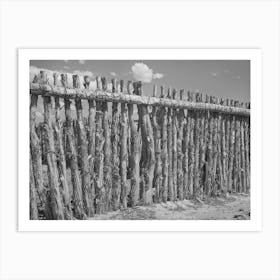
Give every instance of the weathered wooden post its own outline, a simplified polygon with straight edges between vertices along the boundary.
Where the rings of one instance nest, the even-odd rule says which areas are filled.
[[[236,117],[233,115],[234,116],[230,116],[230,133],[229,138],[230,136],[229,145],[229,159],[228,178],[228,191],[231,192],[232,192],[233,189],[235,192],[235,188],[233,185],[233,175],[235,159],[234,146],[235,148],[235,133],[236,135],[235,126],[236,126],[235,121]],[[230,106],[233,107],[234,105],[234,101],[232,100],[230,100]]]
[[[104,184],[104,143],[105,141],[103,131],[103,122],[104,114],[102,111],[102,101],[97,101],[96,104],[96,138],[95,142],[96,146],[94,147],[96,148],[95,155],[96,153],[95,168],[96,177],[95,186],[95,203],[96,213],[99,214],[104,213],[106,209],[106,190]],[[102,91],[102,86],[101,77],[97,77],[96,80],[97,86],[97,90]]]
[[[172,109],[169,107],[167,110],[167,135],[168,155],[168,200],[173,201],[174,201],[174,196],[173,177],[173,139],[172,116]],[[172,98],[171,93],[171,89],[169,86],[167,93],[167,98],[171,99]]]
[[[162,108],[158,108],[155,106],[153,106],[152,113],[152,120],[153,128],[154,132],[153,132],[155,148],[155,170],[153,182],[153,186],[155,190],[155,194],[154,198],[155,202],[160,202],[161,198],[162,180],[162,173],[161,152],[161,129],[160,125],[161,121],[161,112]],[[157,93],[157,87],[155,84],[154,87],[153,96],[156,97]]]
[[[108,102],[106,101],[102,102],[101,109],[102,107],[103,119],[104,143],[103,149],[104,157],[104,170],[103,168],[104,174],[104,186],[105,192],[104,211],[107,211],[110,207],[110,202],[112,194],[112,170],[111,163],[112,165],[111,158],[111,133],[109,124],[110,122],[110,117],[108,107]],[[102,76],[101,80],[102,84],[102,89],[105,93],[106,92],[108,87],[106,78]]]
[[[229,176],[229,172],[230,154],[230,142],[231,136],[230,138],[231,130],[231,117],[232,116],[228,115],[224,118],[226,118],[225,125],[225,130],[226,138],[225,136],[226,146],[226,158],[225,156],[226,162],[226,168],[225,172],[226,184],[226,190],[228,194],[230,187]],[[226,101],[226,106],[230,106],[230,101],[228,98]]]
[[[61,196],[60,194],[58,177],[57,162],[55,147],[53,130],[52,107],[51,96],[43,96],[44,104],[44,120],[46,135],[47,160],[48,170],[48,179],[51,199],[51,203],[52,219],[64,219],[64,216]],[[40,71],[40,83],[44,84],[48,83],[48,79],[46,71]]]
[[[94,100],[89,98],[88,102],[89,106],[88,123],[88,151],[89,169],[91,197],[93,209],[94,213],[95,211],[95,207],[94,203],[95,195],[95,167],[94,169],[95,161],[95,141],[96,127],[95,123],[96,109],[96,104]],[[88,76],[84,76],[84,86],[86,90],[88,90],[90,85],[90,77]]]
[[[189,130],[189,152],[188,150],[189,162],[188,181],[188,198],[193,198],[194,190],[194,172],[195,152],[195,147],[194,136],[195,123],[194,112],[190,110],[188,110],[188,122],[190,123]],[[194,97],[192,92],[188,92],[188,100],[191,102],[193,102]]]
[[[246,192],[249,192],[250,190],[250,118],[246,118],[245,125],[245,159],[246,163],[245,167],[246,171]],[[246,105],[247,110],[248,109],[250,109],[250,105],[248,102]]]
[[[194,113],[194,177],[193,196],[195,198],[197,198],[199,195],[200,188],[199,181],[200,172],[199,167],[199,162],[200,142],[200,113],[201,112],[197,111],[195,112]],[[197,103],[199,102],[200,94],[198,91],[195,95],[195,102]]]
[[[84,127],[83,118],[83,111],[81,98],[77,97],[75,100],[76,109],[77,117],[77,123],[78,131],[77,135],[78,137],[78,149],[81,169],[82,185],[82,192],[84,211],[88,217],[92,217],[94,214],[94,207],[92,197],[92,193],[90,181],[88,154],[87,135]],[[79,90],[80,86],[80,80],[78,75],[73,75],[73,87]]]
[[[140,137],[134,118],[134,105],[132,104],[128,104],[128,111],[129,123],[131,131],[131,157],[130,161],[131,165],[131,189],[130,196],[131,200],[130,203],[132,207],[138,204],[139,200],[140,186],[140,165],[139,167],[140,161]],[[132,82],[128,80],[127,87],[127,91],[129,95],[133,95],[132,88]]]
[[[71,179],[73,187],[73,196],[74,212],[74,216],[78,219],[85,219],[86,217],[83,209],[83,205],[82,190],[81,181],[79,173],[78,161],[76,148],[74,135],[73,128],[73,118],[71,110],[71,101],[68,97],[64,99],[65,105],[66,130],[67,145],[69,148],[69,154],[71,174]],[[62,85],[66,88],[68,87],[67,78],[67,74],[61,74],[61,79]]]
[[[167,131],[167,111],[166,107],[162,107],[162,129],[161,133],[162,141],[162,150],[161,154],[162,168],[162,191],[161,198],[162,196],[162,201],[165,202],[167,201],[168,193],[168,177],[169,179],[168,170],[169,166],[168,157],[168,150]],[[164,88],[162,85],[161,89],[161,93],[160,97],[162,98],[166,97],[164,95]]]
[[[219,164],[220,178],[221,182],[220,183],[221,187],[221,191],[225,196],[227,193],[227,189],[226,170],[226,149],[225,130],[225,116],[221,114],[220,114],[219,118],[220,130],[219,136],[220,140],[219,147]],[[220,103],[220,105],[225,106],[225,102],[224,99],[221,98]]]
[[[64,218],[68,220],[72,219],[72,213],[70,197],[70,193],[69,186],[67,180],[67,174],[66,161],[64,143],[62,130],[63,132],[63,122],[61,118],[60,111],[61,110],[60,105],[60,99],[59,97],[55,97],[55,123],[54,128],[55,138],[57,145],[57,155],[58,159],[57,162],[59,175],[59,179],[61,183],[62,188],[61,189],[61,195],[63,200],[64,208]],[[57,85],[58,73],[53,73],[54,82],[54,86],[56,86]]]
[[[173,180],[173,194],[174,200],[177,200],[178,193],[177,176],[177,156],[178,158],[177,149],[177,136],[178,124],[177,115],[178,113],[176,108],[172,109],[172,140],[173,144],[172,155],[172,164],[173,168],[172,172]],[[172,92],[172,99],[175,100],[176,98],[177,93],[176,89],[173,89]]]
[[[120,137],[119,135],[120,129],[119,127],[120,123],[119,109],[119,105],[117,102],[113,102],[112,107],[112,121],[111,130],[112,160],[112,167],[113,165],[112,172],[112,208],[113,210],[117,210],[119,208],[120,202],[121,187],[120,178],[119,168],[120,162],[120,156],[119,141]],[[112,91],[113,93],[118,92],[118,88],[116,79],[112,79]]]
[[[235,142],[234,153],[235,157],[234,166],[234,175],[233,179],[234,189],[236,192],[241,192],[241,177],[240,158],[240,117],[238,116],[236,116],[235,123],[235,132],[236,130],[235,138]],[[239,102],[237,101],[235,101],[235,107],[239,107]]]
[[[184,179],[183,168],[183,148],[182,150],[183,140],[184,120],[185,119],[184,110],[179,108],[178,113],[178,117],[177,146],[177,177],[178,193],[177,195],[180,201],[184,199],[184,182],[183,177]],[[184,90],[180,90],[180,100],[183,100]]]
[[[152,203],[153,199],[153,179],[155,164],[154,146],[153,131],[152,126],[150,120],[148,109],[148,105],[141,105],[139,109],[141,110],[140,119],[140,124],[143,144],[142,142],[142,148],[141,165],[143,168],[143,180],[144,178],[143,185],[143,202],[147,205]],[[138,81],[138,93],[141,97],[142,93],[142,83]]]
[[[244,131],[245,118],[243,117],[241,117],[240,126],[240,136],[241,134],[240,141],[241,141],[240,148],[241,152],[240,153],[240,158],[241,164],[240,162],[241,176],[241,191],[245,193],[246,193],[246,171],[245,152],[245,129]],[[243,103],[241,103],[241,107],[243,108],[245,107]]]
[[[38,218],[37,197],[36,199],[37,194],[36,193],[36,189],[34,179],[33,165],[32,164],[31,155],[30,153],[29,166],[30,179],[29,184],[30,188],[29,193],[29,218],[32,220],[37,220]]]
[[[38,96],[33,94],[31,94],[30,107],[30,152],[32,168],[34,184],[40,201],[45,203],[45,198],[44,198],[42,193],[44,188],[43,183],[42,157],[41,144],[42,144],[36,132],[36,114],[37,110]],[[35,75],[34,82],[38,82],[38,77],[36,76]],[[41,129],[41,133],[43,132]]]
[[[127,104],[122,102],[121,107],[121,116],[120,129],[121,127],[120,134],[120,143],[121,141],[120,150],[120,164],[121,184],[121,204],[123,208],[127,208],[127,194],[128,190],[127,173],[128,153],[127,139],[128,137],[128,111]],[[121,86],[121,93],[124,94],[123,91],[123,86]],[[119,83],[122,84],[123,82]]]

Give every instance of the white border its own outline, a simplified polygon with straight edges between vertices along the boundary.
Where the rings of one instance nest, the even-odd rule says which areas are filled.
[[[261,49],[20,49],[18,52],[19,69],[18,67],[19,88],[18,93],[19,101],[18,124],[19,134],[18,145],[19,157],[18,166],[19,173],[18,186],[19,197],[18,214],[18,230],[21,231],[262,231],[262,92],[262,80]],[[112,60],[116,59],[133,60],[161,60],[251,60],[251,139],[252,137],[251,150],[251,220],[236,220],[232,221],[208,220],[203,221],[199,220],[195,221],[191,220],[143,220],[139,221],[113,220],[59,221],[29,220],[29,93],[29,61],[38,59],[53,60],[57,59],[62,60],[97,60],[103,59]]]

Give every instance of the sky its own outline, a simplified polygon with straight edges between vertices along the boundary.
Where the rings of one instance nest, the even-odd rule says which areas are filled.
[[[151,96],[153,85],[157,83],[158,89],[162,84],[166,88],[169,86],[178,90],[183,89],[187,92],[188,90],[193,91],[198,91],[204,94],[212,95],[221,98],[238,100],[242,102],[250,102],[250,61],[246,60],[140,60],[142,61],[134,60],[34,60],[30,62],[30,66],[61,72],[73,73],[77,73],[81,75],[90,75],[93,79],[97,75],[104,76],[108,78],[114,78],[128,80],[141,80],[143,83],[144,94]]]

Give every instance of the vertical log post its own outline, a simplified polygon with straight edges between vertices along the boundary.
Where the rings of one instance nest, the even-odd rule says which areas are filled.
[[[113,102],[112,107],[112,122],[111,129],[112,161],[112,209],[116,211],[119,207],[120,203],[120,198],[121,188],[119,168],[120,163],[119,134],[120,129],[119,128],[119,117],[120,119],[119,112],[119,104],[115,102]],[[117,82],[116,79],[112,79],[112,91],[113,93],[118,92]]]
[[[143,197],[143,202],[146,206],[152,203],[153,195],[153,180],[155,164],[154,146],[153,131],[150,119],[147,105],[141,105],[140,108],[141,112],[140,117],[141,115],[140,124],[143,144],[142,145],[142,149],[141,164],[143,168],[143,192],[144,190]],[[142,96],[142,83],[138,81],[138,94]]]
[[[88,102],[89,106],[88,123],[88,152],[90,183],[91,197],[93,209],[94,213],[95,211],[95,207],[94,203],[95,195],[95,179],[96,181],[95,174],[95,167],[94,169],[95,161],[95,141],[96,127],[95,123],[96,109],[96,104],[94,100],[90,99]],[[90,81],[90,80],[89,76],[85,76],[84,79],[84,85],[85,89],[89,89]]]
[[[243,117],[241,117],[240,128],[240,143],[241,141],[240,147],[241,145],[240,150],[241,155],[240,158],[241,180],[241,191],[244,193],[246,193],[246,171],[245,152],[245,128],[244,130],[245,122],[245,118]],[[243,103],[241,103],[241,107],[243,108],[245,107]]]
[[[194,190],[193,192],[194,186],[194,170],[195,152],[194,135],[195,121],[194,116],[194,112],[190,110],[188,110],[188,122],[190,122],[189,131],[190,134],[189,139],[189,149],[188,153],[189,159],[189,169],[188,176],[189,174],[188,181],[188,198],[193,198]],[[188,92],[188,98],[190,102],[193,102],[193,94],[192,92]]]
[[[167,110],[168,113],[167,114],[168,121],[167,119],[167,129],[168,157],[168,200],[170,201],[174,201],[174,197],[173,178],[173,140],[172,117],[172,110],[173,109],[169,108]],[[168,89],[167,98],[171,99],[171,88],[169,87]]]
[[[72,213],[70,195],[70,191],[67,179],[67,171],[66,164],[65,149],[63,139],[63,122],[61,118],[60,109],[61,111],[60,104],[60,99],[59,97],[55,97],[55,123],[54,128],[55,138],[57,145],[57,162],[59,175],[59,179],[61,187],[61,195],[63,200],[64,210],[64,215],[65,219],[70,220],[72,219]],[[54,82],[54,86],[56,86],[57,85],[58,73],[54,73],[53,76]]]
[[[140,171],[139,167],[140,159],[140,137],[135,120],[134,119],[134,105],[132,104],[128,104],[128,109],[129,123],[131,131],[131,155],[130,153],[131,159],[130,158],[131,168],[131,188],[130,203],[132,207],[138,204],[139,203],[140,181]],[[127,84],[127,90],[128,94],[132,95],[132,83],[130,80]]]
[[[245,169],[246,167],[246,192],[249,192],[250,190],[250,118],[246,118],[245,123],[245,158],[246,164]],[[247,109],[249,109],[251,104],[247,103],[246,106]]]
[[[227,195],[230,189],[229,174],[230,156],[230,152],[231,130],[231,116],[227,114],[225,123],[226,137],[225,136],[226,144],[226,157],[225,155],[226,163],[225,175],[226,181],[226,187]],[[230,106],[230,101],[228,98],[226,101],[226,106]]]
[[[160,127],[161,122],[162,108],[158,108],[155,106],[153,106],[152,113],[152,121],[154,133],[153,134],[154,138],[155,150],[155,171],[153,181],[153,186],[155,191],[154,200],[157,203],[161,201],[162,178],[162,172],[161,151],[161,125]],[[157,87],[155,84],[153,92],[153,97],[157,97]]]
[[[47,96],[43,96],[44,104],[44,120],[46,135],[47,160],[48,170],[48,179],[49,187],[51,202],[52,219],[59,220],[64,219],[64,214],[61,196],[60,194],[58,177],[57,162],[55,147],[53,130],[52,107],[51,97]],[[40,79],[43,84],[48,83],[47,75],[45,71],[40,71]]]
[[[199,168],[199,161],[200,141],[200,113],[201,112],[197,111],[193,113],[195,114],[194,126],[194,182],[193,193],[193,197],[196,198],[199,196],[200,187],[199,182],[199,175],[200,177]],[[196,94],[196,102],[199,102],[200,97],[200,93],[198,91]]]
[[[221,186],[221,190],[222,194],[226,196],[227,192],[227,180],[226,159],[227,155],[226,146],[226,116],[222,114],[220,116],[220,170]],[[225,106],[225,100],[221,98],[220,105]]]
[[[183,152],[183,167],[184,171],[183,182],[183,189],[184,195],[183,193],[184,198],[188,198],[189,196],[189,150],[190,130],[190,126],[191,122],[190,119],[190,115],[189,110],[186,110],[185,124],[184,127],[183,148],[182,146]],[[188,91],[187,100],[190,101],[190,96]]]
[[[67,98],[64,99],[65,105],[66,131],[66,146],[69,148],[65,150],[70,153],[68,157],[70,162],[71,175],[71,179],[73,188],[73,198],[74,216],[78,219],[85,219],[86,217],[83,209],[83,205],[82,190],[81,181],[79,173],[78,160],[75,141],[74,137],[73,124],[73,116],[71,110],[71,100]],[[67,74],[61,74],[61,80],[62,84],[66,89],[68,85],[67,80]]]
[[[208,137],[207,138],[206,158],[205,178],[205,185],[206,183],[205,190],[205,196],[208,197],[211,195],[212,183],[212,179],[211,174],[212,170],[213,158],[213,141],[212,139],[213,135],[212,130],[213,132],[213,116],[208,110],[207,113],[207,128],[206,133]],[[210,98],[207,94],[206,99],[206,103],[212,102],[212,98]]]
[[[83,111],[81,98],[77,97],[75,100],[76,109],[77,117],[77,131],[78,149],[81,169],[82,187],[82,195],[83,201],[84,211],[88,217],[92,217],[94,213],[94,207],[92,199],[92,193],[90,181],[89,166],[88,157],[88,153],[87,136],[83,120]],[[80,79],[78,75],[73,75],[73,87],[78,89],[81,85],[80,84]]]
[[[182,150],[183,142],[184,123],[185,117],[183,108],[178,111],[178,125],[177,144],[177,175],[178,195],[178,199],[183,201],[184,197],[184,182],[183,177],[184,179],[183,168],[183,148]],[[180,100],[183,100],[184,91],[182,88],[179,93],[180,95]]]
[[[235,192],[239,192],[241,191],[240,184],[241,171],[240,168],[240,117],[238,116],[236,116],[235,121],[235,140],[234,153],[235,157],[234,164],[234,170],[233,183]],[[235,101],[235,107],[239,107],[239,102],[237,101]]]
[[[177,109],[172,109],[172,133],[173,137],[172,142],[173,140],[173,149],[172,153],[173,155],[172,159],[173,163],[172,162],[173,168],[173,188],[174,200],[177,200],[178,193],[177,176],[177,160],[178,156],[177,151],[177,136],[178,124],[177,113],[178,115]],[[173,89],[172,92],[172,99],[176,99],[177,92],[176,89]]]
[[[96,143],[95,149],[96,147],[95,155],[96,153],[95,170],[96,177],[95,186],[95,205],[96,213],[99,214],[104,213],[106,209],[106,190],[104,184],[104,156],[103,152],[105,139],[104,140],[103,127],[103,122],[104,114],[102,111],[102,101],[96,101],[96,136],[95,145]],[[97,90],[102,90],[102,86],[101,77],[97,77],[96,80],[97,86]]]
[[[168,177],[169,179],[168,171],[169,167],[168,158],[168,150],[167,131],[167,110],[164,106],[162,109],[162,129],[161,133],[162,141],[162,150],[161,154],[162,168],[162,192],[160,196],[161,196],[163,202],[167,202],[168,192]],[[162,85],[161,89],[161,93],[160,97],[164,99],[164,88]]]
[[[36,131],[36,115],[37,109],[38,97],[39,96],[31,94],[30,109],[30,152],[32,168],[34,183],[37,194],[41,204],[42,204],[42,207],[46,202],[44,198],[43,192],[44,188],[43,183],[43,179],[42,158],[42,151],[41,149],[43,141],[42,140],[42,135],[43,131],[42,129],[40,130],[41,134],[41,141]],[[36,75],[36,79],[38,80],[38,78]]]
[[[120,137],[120,164],[121,184],[121,204],[123,208],[127,208],[127,194],[128,190],[127,173],[128,154],[127,152],[128,148],[127,144],[128,132],[128,110],[126,102],[121,104],[121,108]],[[121,86],[121,93],[124,94],[123,91],[123,86]],[[122,84],[123,82],[119,83]]]
[[[105,193],[104,210],[106,211],[110,208],[110,204],[112,193],[112,182],[111,151],[111,133],[109,125],[110,121],[109,113],[108,108],[108,102],[104,101],[106,102],[102,102],[102,106],[101,106],[103,114],[103,120],[104,142],[103,150],[104,158],[104,185]],[[107,91],[107,81],[105,77],[102,77],[102,89],[103,91]]]
[[[31,155],[30,153],[29,167],[30,179],[29,186],[30,184],[29,197],[29,216],[30,220],[36,220],[38,219],[37,196],[35,184],[34,177],[33,167],[32,162]]]

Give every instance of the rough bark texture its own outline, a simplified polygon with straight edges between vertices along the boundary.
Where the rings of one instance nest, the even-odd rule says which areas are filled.
[[[128,132],[127,128],[128,126],[128,111],[127,104],[122,103],[124,104],[121,104],[121,121],[120,126],[121,124],[120,137],[121,146],[120,149],[120,164],[121,184],[121,203],[123,208],[127,208],[127,202],[128,184],[127,177],[128,157],[128,144],[127,146]]]
[[[189,196],[189,145],[191,124],[191,120],[189,111],[187,111],[186,114],[186,123],[184,129],[184,133],[183,150],[184,156],[183,161],[184,175],[183,179],[184,191],[184,198],[190,197]],[[189,100],[189,95],[188,98]]]
[[[200,113],[201,112],[198,111],[194,112],[194,180],[193,193],[193,197],[196,198],[199,196],[200,185],[199,184],[199,175],[200,177],[199,168],[199,161],[200,141]],[[198,94],[197,92],[196,97],[197,103],[199,100],[199,92]]]
[[[161,196],[162,190],[161,192],[162,186],[162,172],[161,151],[161,121],[162,109],[160,108],[153,107],[152,112],[153,135],[154,139],[155,149],[155,169],[153,181],[153,186],[155,190],[154,201],[156,202],[160,202],[162,194]],[[154,97],[156,94],[156,89],[154,89]]]
[[[162,191],[161,198],[162,196],[162,201],[165,202],[167,201],[168,193],[168,151],[167,132],[167,110],[166,108],[162,108],[162,127],[161,131],[162,143],[162,150],[161,154],[162,168]],[[162,86],[161,91],[161,96],[163,99],[164,95],[164,89]]]
[[[173,192],[174,200],[177,200],[178,191],[177,178],[177,156],[178,158],[177,149],[177,136],[178,124],[177,115],[178,113],[176,109],[173,109],[172,112],[172,140],[173,144],[172,151],[172,169],[173,175],[172,173],[173,181]],[[176,90],[173,90],[172,93],[172,98],[175,99],[177,94]]]
[[[82,102],[80,98],[75,100],[77,119],[78,153],[79,157],[78,157],[80,164],[81,168],[82,186],[82,192],[84,211],[88,217],[92,217],[94,213],[94,206],[92,200],[92,193],[90,181],[89,167],[88,156],[88,151],[87,136],[83,120],[83,113]],[[73,83],[75,89],[80,87],[79,79],[78,75],[73,75]]]
[[[29,200],[30,210],[30,216],[29,216],[31,220],[37,220],[38,218],[38,212],[37,197],[35,185],[33,169],[31,157],[31,153],[30,155],[29,165],[30,171],[30,183],[29,181],[30,187],[30,196]]]
[[[104,140],[103,127],[103,122],[104,114],[102,111],[102,101],[97,101],[96,104],[96,139],[95,141],[96,147],[95,155],[96,153],[95,170],[96,177],[95,184],[95,206],[96,212],[97,214],[104,213],[106,209],[106,190],[104,184],[104,176],[103,178],[104,170],[104,153],[103,153],[105,138]],[[101,78],[97,76],[97,86],[101,88]]]
[[[34,181],[36,192],[38,193],[38,197],[41,204],[45,205],[46,202],[44,198],[43,192],[44,188],[43,183],[42,159],[41,142],[36,132],[35,125],[36,127],[36,114],[37,108],[38,96],[31,95],[30,112],[30,150],[32,162],[32,169],[34,176]],[[42,134],[43,130],[41,130]]]
[[[104,115],[103,116],[103,121],[104,141],[104,145],[103,149],[104,157],[104,177],[105,199],[105,203],[104,207],[106,212],[110,207],[109,203],[111,199],[112,195],[112,177],[111,146],[111,138],[110,121],[110,117],[109,113],[108,104],[107,102],[102,102],[102,104],[101,108]],[[102,81],[102,87],[103,91],[107,91],[107,80],[103,76]]]
[[[129,121],[131,132],[131,153],[130,160],[131,166],[130,170],[131,184],[130,203],[132,207],[138,204],[139,203],[140,181],[140,171],[139,167],[140,159],[140,137],[135,120],[134,119],[134,105],[132,104],[128,104],[128,111]],[[131,82],[129,83],[128,84],[128,94],[132,94],[131,86]]]
[[[236,125],[235,124],[235,117],[234,115],[231,119],[230,124],[230,132],[229,151],[229,164],[228,179],[228,183],[229,187],[228,191],[230,191],[230,192],[234,190],[235,192],[235,186],[233,186],[233,176],[234,164],[235,158],[234,160],[235,136],[236,134],[235,129]],[[231,107],[233,104],[233,100],[231,100]]]
[[[194,134],[195,124],[194,112],[190,110],[188,110],[188,116],[189,116],[188,120],[190,123],[190,128],[189,151],[189,169],[188,176],[189,174],[188,181],[188,198],[193,198],[194,177],[194,172],[195,152]],[[189,100],[193,101],[193,94],[190,92],[188,92],[189,98]]]
[[[54,140],[54,136],[52,126],[51,112],[52,108],[51,99],[50,97],[44,97],[44,117],[46,136],[47,134],[46,141],[47,154],[48,176],[48,180],[51,199],[51,203],[52,217],[54,219],[64,219],[64,213],[62,205],[62,201],[59,188],[58,173],[57,166],[56,162],[57,162],[55,147]]]
[[[183,200],[184,198],[184,182],[183,177],[184,179],[183,164],[183,147],[182,149],[183,143],[184,121],[185,120],[184,111],[184,110],[182,109],[178,111],[178,120],[177,149],[177,175],[176,173],[177,178],[178,192],[178,196],[179,200]],[[182,100],[183,92],[181,89],[180,94],[180,100]]]
[[[60,112],[60,103],[59,98],[55,97],[55,117],[56,121],[54,127],[54,133],[56,142],[56,146],[57,162],[61,193],[64,209],[64,215],[65,219],[70,220],[72,219],[72,213],[69,186],[67,180],[67,173],[66,162],[64,146],[63,135],[62,133],[63,129],[63,123],[61,119]]]
[[[143,143],[142,144],[142,148],[141,165],[143,172],[143,202],[146,206],[153,202],[153,179],[155,164],[154,146],[153,131],[150,119],[147,105],[141,105],[140,109],[141,111],[139,120],[141,129],[142,139]],[[140,81],[138,86],[138,94],[142,96],[142,89]]]
[[[73,200],[74,214],[75,218],[80,219],[84,219],[87,217],[84,213],[83,208],[82,189],[80,176],[79,172],[78,161],[75,142],[74,138],[74,134],[72,124],[71,101],[67,99],[65,99],[65,105],[66,127],[66,136],[69,155],[71,174],[71,178],[73,189]]]
[[[210,104],[190,102],[175,100],[164,99],[156,97],[140,96],[130,95],[118,93],[113,94],[113,93],[108,91],[104,92],[100,89],[101,90],[91,90],[81,89],[79,90],[68,88],[67,89],[59,87],[52,87],[48,85],[43,85],[32,83],[31,86],[31,93],[40,95],[43,90],[45,95],[56,96],[72,99],[79,98],[89,100],[100,100],[109,102],[130,103],[138,105],[159,106],[164,106],[172,108],[183,109],[206,110],[230,114],[249,116],[250,114],[250,110],[242,108],[228,107],[224,107],[220,105],[216,104]]]
[[[168,151],[168,200],[173,201],[174,201],[174,197],[173,178],[173,138],[172,131],[173,133],[172,124],[172,109],[170,108],[168,108],[167,119],[168,119],[167,126],[167,131]],[[171,98],[171,90],[169,87],[168,92],[168,98]]]
[[[90,183],[91,195],[93,202],[95,197],[95,179],[96,181],[95,174],[95,146],[95,142],[96,126],[95,122],[96,110],[96,104],[94,100],[89,100],[89,105],[88,126],[88,155],[90,178]],[[85,87],[88,88],[89,86],[89,80],[86,76],[85,79]],[[94,206],[94,202],[93,203],[93,208]],[[94,211],[95,213],[95,208]]]
[[[119,134],[119,120],[120,116],[119,115],[119,104],[114,102],[112,105],[112,124],[111,129],[112,161],[112,209],[116,211],[119,207],[120,203],[120,195],[121,191],[120,184],[120,180],[119,167],[120,163]],[[112,82],[112,90],[114,94],[117,90],[117,84],[115,79],[113,79]]]

